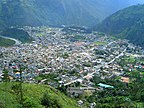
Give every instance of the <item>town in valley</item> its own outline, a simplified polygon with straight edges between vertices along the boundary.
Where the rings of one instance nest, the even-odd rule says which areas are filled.
[[[18,28],[27,32],[34,40],[29,43],[24,43],[18,42],[14,45],[10,47],[0,47],[0,80],[2,83],[3,79],[4,71],[8,71],[8,78],[10,82],[19,81],[22,76],[22,82],[29,83],[44,84],[49,85],[55,88],[60,90],[66,94],[71,97],[77,97],[77,101],[80,106],[83,106],[85,103],[85,98],[80,98],[79,96],[87,95],[90,96],[95,93],[103,91],[109,89],[114,89],[118,86],[111,82],[111,80],[117,81],[117,83],[121,83],[126,86],[140,78],[144,78],[144,74],[142,73],[144,70],[144,51],[142,47],[132,44],[128,40],[124,39],[118,39],[113,36],[109,36],[108,34],[97,32],[93,32],[89,33],[85,27],[66,27],[60,28],[44,27],[32,27],[26,26],[22,28]],[[91,108],[95,107],[95,101],[90,103]]]

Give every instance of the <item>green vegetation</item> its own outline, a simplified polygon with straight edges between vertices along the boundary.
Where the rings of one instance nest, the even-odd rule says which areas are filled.
[[[0,37],[0,46],[5,47],[11,46],[15,44],[15,41],[8,39],[7,39]]]
[[[66,59],[69,57],[69,54],[67,53],[63,53],[62,56],[65,60]]]
[[[4,83],[0,83],[0,107],[3,108],[45,108],[44,106],[48,106],[46,108],[78,108],[75,101],[69,98],[63,94],[61,93],[57,90],[51,87],[46,85],[28,84],[22,84],[23,96],[23,101],[21,105],[19,102],[19,98],[17,93],[19,93],[16,88],[18,83],[11,82],[11,83],[6,82]]]
[[[95,49],[95,54],[98,55],[103,55],[108,54],[109,55],[106,51],[102,50],[99,50]]]
[[[31,42],[33,40],[32,37],[30,37],[28,33],[23,30],[22,30],[15,28],[7,28],[9,29],[4,29],[0,34],[7,37],[14,38],[19,40],[23,43],[27,42]]]
[[[144,9],[144,5],[135,5],[137,6],[132,6],[130,7],[119,11],[107,18],[98,26],[98,30],[104,32],[105,32],[111,35],[114,35],[119,38],[124,38],[128,39],[133,43],[137,44],[143,47],[144,47],[144,29],[143,31],[144,25],[144,15],[143,11]]]
[[[93,34],[98,36],[101,37],[105,36],[105,33],[101,32],[93,32]]]
[[[119,65],[123,67],[124,68],[124,72],[123,76],[127,78],[129,78],[129,83],[123,82],[122,83],[121,76],[114,76],[111,78],[101,79],[101,76],[95,74],[93,78],[89,80],[94,84],[95,89],[96,88],[97,88],[99,83],[101,83],[111,85],[115,87],[113,88],[104,88],[100,90],[98,90],[94,93],[90,95],[86,96],[82,96],[86,94],[84,94],[77,96],[76,95],[76,99],[80,99],[85,100],[87,101],[85,103],[82,107],[87,106],[89,106],[85,104],[96,102],[96,108],[143,108],[144,106],[144,82],[143,84],[144,78],[144,69],[137,67],[138,68],[134,67],[141,62],[141,59],[130,56],[125,56],[117,61]],[[141,65],[143,65],[142,63]],[[132,70],[129,70],[130,69]]]
[[[35,35],[40,37],[46,35],[43,33],[38,33]]]
[[[126,66],[124,65],[130,64],[134,65],[136,63],[136,59],[134,57],[130,57],[126,56],[122,58],[119,63],[121,66]]]
[[[98,41],[94,43],[97,45],[106,45],[108,43],[106,42],[102,42]]]
[[[124,59],[125,61],[123,62],[128,63],[133,63],[133,65],[136,61],[135,57],[129,56],[131,57],[124,57],[123,61]]]
[[[1,14],[0,23],[0,27],[4,27],[9,26],[7,27],[14,26],[22,26],[26,25],[33,26],[52,25],[52,26],[71,25],[89,26],[93,26],[95,25],[102,20],[107,16],[120,9],[129,5],[128,1],[122,2],[122,0],[110,0],[112,1],[106,0],[86,0],[82,1],[78,0],[32,0],[0,0],[0,16]],[[113,5],[115,4],[120,4],[117,6]]]
[[[47,108],[61,108],[62,107],[57,98],[52,98],[50,94],[49,96],[49,93],[45,92],[41,100],[41,104],[45,106]]]
[[[111,36],[111,39],[113,40],[117,40],[119,39],[115,36]]]
[[[58,82],[57,78],[56,80],[57,76],[58,75],[51,73],[49,74],[44,75],[42,74],[40,75],[35,78],[39,83],[40,80],[47,79],[47,82],[51,82],[49,81],[54,82]]]
[[[136,80],[128,84],[126,83],[120,82],[119,78],[115,78],[102,80],[99,78],[95,77],[91,80],[95,83],[97,83],[101,82],[106,83],[112,85],[114,85],[115,88],[113,89],[105,89],[101,91],[99,91],[95,93],[87,98],[87,101],[91,103],[92,102],[96,102],[97,107],[100,108],[122,108],[120,107],[129,108],[143,108],[144,104],[143,103],[144,89],[143,91],[144,84],[141,82],[143,81],[141,77],[140,80]],[[132,75],[134,76],[129,78],[136,78],[136,76]],[[139,106],[141,107],[138,107]]]
[[[82,64],[84,65],[83,66],[87,67],[91,67],[92,66],[90,62],[86,62]]]
[[[3,72],[3,79],[2,77],[3,82],[9,82],[10,81],[8,75],[9,77],[8,72],[10,72],[6,69],[4,69]]]

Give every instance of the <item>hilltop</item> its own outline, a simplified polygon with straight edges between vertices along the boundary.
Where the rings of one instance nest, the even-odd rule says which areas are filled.
[[[55,105],[55,108],[79,108],[76,104],[76,102],[68,97],[61,93],[57,90],[49,86],[45,85],[29,84],[23,84],[23,100],[23,104],[25,108],[45,108],[45,107],[41,105],[41,99],[42,99],[44,94],[47,94],[49,103],[51,103],[51,106]],[[20,100],[17,93],[18,91],[18,89],[15,89],[17,83],[0,83],[0,107],[3,108],[15,108],[20,107],[19,100]]]

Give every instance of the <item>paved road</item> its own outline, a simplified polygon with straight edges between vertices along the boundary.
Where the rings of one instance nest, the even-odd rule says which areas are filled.
[[[15,45],[17,45],[21,44],[21,41],[18,40],[13,38],[2,36],[0,36],[2,38],[9,39],[15,41]]]
[[[64,86],[70,85],[71,84],[80,80],[81,79],[78,79],[74,80],[64,84]]]
[[[110,62],[106,63],[107,65],[112,63],[117,59],[124,55],[124,52],[126,52],[126,49],[124,49],[121,53],[112,60]]]
[[[109,62],[101,65],[100,64],[98,70],[96,72],[90,73],[83,77],[84,78],[86,78],[87,75],[91,75],[92,76],[94,74],[98,71],[100,71],[100,68],[106,66],[104,65],[108,65],[112,63],[117,59],[124,55],[124,52],[126,52],[126,49],[124,49],[121,53]]]
[[[113,41],[103,47],[103,49],[105,49],[112,44],[116,42],[117,41]]]

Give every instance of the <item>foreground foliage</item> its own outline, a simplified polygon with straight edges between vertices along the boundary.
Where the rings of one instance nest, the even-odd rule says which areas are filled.
[[[75,101],[69,98],[55,89],[49,86],[45,85],[27,84],[22,84],[23,98],[22,104],[21,102],[20,104],[19,90],[19,86],[16,86],[20,83],[12,83],[6,82],[4,83],[0,83],[0,108],[46,108],[78,108],[78,107]]]

